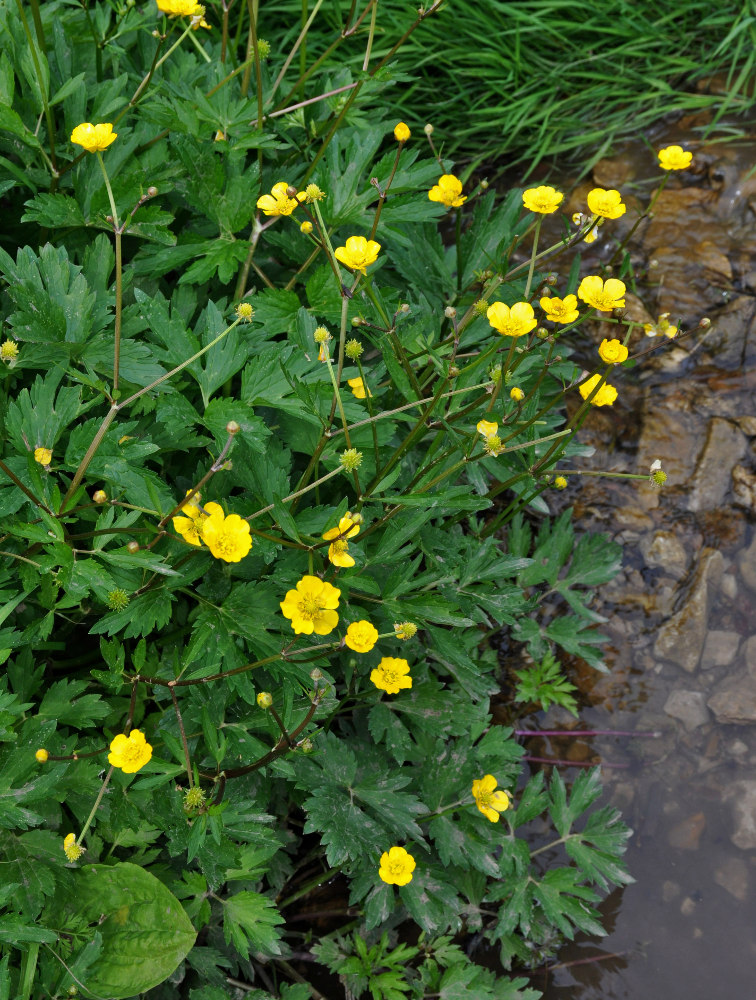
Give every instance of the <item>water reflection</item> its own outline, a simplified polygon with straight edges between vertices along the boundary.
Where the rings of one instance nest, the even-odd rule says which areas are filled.
[[[676,179],[659,204],[655,218],[640,229],[630,251],[639,295],[627,297],[639,320],[667,311],[690,326],[708,313],[711,330],[649,357],[634,371],[618,373],[621,397],[610,413],[594,412],[583,436],[598,448],[585,468],[641,473],[658,457],[670,478],[662,492],[609,479],[583,479],[556,502],[573,503],[579,524],[609,533],[625,550],[623,570],[616,582],[603,589],[595,608],[607,617],[609,676],[578,672],[584,703],[579,723],[555,710],[533,721],[540,728],[660,731],[661,737],[543,738],[526,742],[530,755],[582,762],[598,758],[616,766],[605,768],[605,802],[617,806],[635,831],[626,856],[636,883],[611,894],[601,907],[608,936],[600,941],[581,937],[561,950],[556,967],[533,973],[533,983],[550,1000],[712,1000],[712,996],[754,996],[756,840],[756,537],[753,526],[756,503],[756,178],[752,177],[753,147],[697,146],[694,133],[659,136],[656,146],[678,142],[695,149],[699,176]],[[598,167],[597,184],[635,190],[647,202],[653,163],[645,145]],[[583,349],[587,358],[605,333],[595,330]]]

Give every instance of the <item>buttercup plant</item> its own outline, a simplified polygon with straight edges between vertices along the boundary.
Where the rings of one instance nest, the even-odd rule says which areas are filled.
[[[352,9],[326,53],[307,51],[308,26],[323,15],[315,4],[286,52],[260,42],[274,16],[253,4],[212,7],[162,0],[153,5],[39,6],[30,22],[1,20],[12,168],[4,192],[23,243],[15,256],[0,249],[4,443],[0,466],[5,675],[2,768],[10,784],[2,860],[9,883],[26,887],[3,903],[15,935],[1,944],[13,996],[86,994],[126,998],[159,987],[164,997],[189,998],[227,977],[257,991],[267,966],[291,980],[290,949],[304,947],[299,918],[322,883],[343,887],[343,908],[310,954],[333,973],[343,932],[362,942],[367,987],[378,995],[386,942],[403,920],[415,922],[427,943],[408,957],[400,991],[412,1000],[442,995],[460,970],[478,996],[534,1000],[522,976],[498,976],[437,944],[464,930],[480,934],[498,950],[504,967],[525,966],[578,931],[599,932],[598,893],[629,881],[621,860],[628,833],[613,810],[592,811],[601,789],[596,771],[581,773],[568,792],[559,774],[527,773],[511,727],[492,724],[489,704],[501,681],[494,637],[503,628],[559,681],[561,649],[604,669],[581,570],[589,562],[596,586],[612,578],[622,553],[608,538],[575,539],[569,511],[551,518],[550,498],[592,469],[569,464],[587,453],[576,436],[594,406],[621,405],[621,379],[645,332],[624,320],[623,270],[569,277],[559,255],[626,212],[621,191],[591,191],[586,215],[568,237],[542,245],[543,217],[563,212],[563,194],[547,186],[506,192],[459,177],[427,125],[429,149],[379,103],[401,35],[377,57],[378,5]],[[571,333],[597,315],[613,325],[586,373],[570,360]],[[567,854],[548,858],[527,839],[535,817],[553,823]],[[337,63],[348,46],[360,46],[362,73],[353,77]],[[407,38],[440,10],[435,2],[412,17]],[[557,577],[571,598],[554,611]],[[662,486],[662,469],[632,477]]]

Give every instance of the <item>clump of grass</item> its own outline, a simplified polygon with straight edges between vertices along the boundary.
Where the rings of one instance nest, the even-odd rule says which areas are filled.
[[[506,157],[511,165],[527,164],[526,176],[545,159],[578,160],[586,171],[622,137],[640,132],[668,116],[713,107],[715,124],[725,112],[745,112],[754,105],[754,90],[748,86],[753,71],[755,23],[748,0],[733,0],[714,6],[707,0],[680,0],[674,3],[643,0],[456,0],[424,23],[402,48],[397,66],[404,71],[401,96],[396,102],[398,114],[412,124],[431,121],[445,138],[444,154],[474,161]],[[384,38],[392,39],[402,32],[414,13],[402,0],[384,0],[379,21]],[[697,92],[696,83],[716,74],[725,74],[726,93]],[[353,60],[344,46],[339,54],[347,64],[362,57],[355,49]],[[324,19],[321,30],[331,30],[330,19]],[[379,34],[374,51],[381,51]],[[318,47],[311,31],[309,43]]]

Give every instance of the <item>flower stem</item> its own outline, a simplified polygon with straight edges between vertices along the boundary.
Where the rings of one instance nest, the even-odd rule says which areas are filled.
[[[114,361],[112,394],[114,401],[118,396],[118,390],[120,355],[120,347],[122,320],[122,229],[119,224],[116,206],[111,186],[102,155],[101,151],[97,150],[96,154],[102,172],[110,202],[115,245],[115,307],[114,330]]]
[[[114,770],[114,766],[110,766],[99,792],[91,811],[81,831],[76,839],[76,845],[80,846],[92,822],[101,802]]]

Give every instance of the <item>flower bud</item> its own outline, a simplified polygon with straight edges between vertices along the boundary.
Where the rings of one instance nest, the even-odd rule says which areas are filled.
[[[257,694],[256,700],[259,707],[264,710],[269,709],[273,703],[273,696],[268,692],[262,691]]]
[[[396,140],[401,143],[407,142],[411,136],[411,132],[408,126],[404,122],[400,122],[394,127],[393,133]]]
[[[510,389],[510,398],[516,402],[521,402],[525,397],[525,392],[519,387],[515,386]]]
[[[310,673],[310,677],[313,681],[313,682],[317,683],[322,680],[324,675],[320,669],[316,667]]]
[[[234,420],[230,420],[226,426],[226,432],[230,435],[234,435],[238,433],[241,429],[239,424]]]
[[[236,315],[239,320],[244,323],[247,323],[251,321],[254,315],[254,310],[249,302],[240,302],[236,308]]]
[[[538,339],[545,339],[549,337],[549,332],[547,328],[540,326],[536,330],[536,335]]]
[[[407,315],[410,311],[410,307],[408,303],[405,303],[401,304],[398,311],[403,314]]]
[[[308,235],[313,232],[313,224],[308,220],[306,220],[300,224],[300,230],[303,234]]]
[[[699,327],[705,329],[711,327],[711,320],[707,317],[703,317],[699,323]]]
[[[39,748],[35,753],[35,757],[38,763],[45,763],[49,758],[49,752],[43,748]]]
[[[92,496],[93,503],[101,504],[107,502],[108,498],[104,490],[101,489],[94,492]]]
[[[559,490],[563,490],[567,487],[568,483],[567,478],[561,475],[557,475],[554,481],[555,488]]]
[[[140,549],[139,543],[134,540],[127,543],[127,549],[130,554],[136,554]]]
[[[445,318],[451,319],[455,318],[457,314],[457,310],[452,306],[447,306],[444,311]]]
[[[401,623],[394,623],[394,630],[397,638],[404,641],[410,639],[416,635],[417,631],[417,625],[412,622],[405,622]]]
[[[314,752],[314,743],[310,737],[306,737],[300,742],[299,747],[303,753],[308,754]]]
[[[487,190],[489,186],[489,181],[486,179],[482,179],[479,183],[481,190]]]
[[[427,136],[429,136],[433,134],[434,130],[434,128],[432,124],[428,123],[424,126],[424,131]]]
[[[155,186],[150,186],[147,190],[147,195],[151,198],[156,197],[158,193],[158,188]]]

